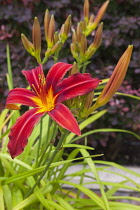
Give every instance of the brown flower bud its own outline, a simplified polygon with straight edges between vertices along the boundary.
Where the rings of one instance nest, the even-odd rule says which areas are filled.
[[[22,42],[26,50],[33,56],[34,56],[34,47],[32,43],[30,42],[24,34],[21,34],[21,36]]]
[[[41,31],[39,22],[36,16],[34,19],[34,20],[32,32],[32,36],[34,48],[35,54],[36,52],[39,53],[41,52]]]
[[[95,29],[100,21],[104,15],[108,6],[109,2],[109,0],[107,0],[101,7],[98,12],[94,20],[92,28]]]
[[[45,36],[47,42],[48,33],[50,20],[50,15],[48,10],[46,10],[44,20],[44,24]]]
[[[86,21],[87,22],[88,22],[89,14],[89,0],[85,0],[84,3],[83,11],[84,17],[84,18]]]
[[[52,15],[50,19],[50,21],[48,31],[47,44],[48,42],[48,48],[51,48],[52,47],[54,43],[54,39],[55,27],[55,22],[54,15]]]
[[[87,115],[88,115],[93,112],[93,111],[99,107],[104,105],[111,99],[118,89],[122,83],[126,74],[130,60],[132,52],[133,46],[131,45],[130,44],[124,53],[121,57],[116,66],[108,82],[101,93],[97,99],[96,103],[88,110]]]

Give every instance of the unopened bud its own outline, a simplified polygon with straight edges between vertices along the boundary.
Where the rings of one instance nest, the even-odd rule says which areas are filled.
[[[99,47],[101,43],[102,39],[103,24],[104,23],[100,23],[100,24],[95,34],[95,37],[93,43],[89,46],[87,51],[86,52],[86,58],[87,60],[91,58],[92,56],[96,51]]]
[[[50,15],[48,10],[46,10],[44,20],[44,24],[45,36],[47,42],[48,33],[50,20]]]
[[[59,41],[56,43],[55,44],[52,48],[51,51],[51,55],[59,51],[61,48],[63,44],[61,41]]]
[[[130,60],[132,52],[133,46],[131,45],[130,44],[124,53],[121,57],[116,66],[108,82],[103,90],[97,99],[96,103],[88,110],[87,115],[88,115],[93,111],[99,107],[104,105],[111,99],[118,89],[122,83],[126,74]]]
[[[40,56],[41,50],[41,31],[39,22],[36,16],[34,19],[34,22],[32,32],[32,36],[34,49],[35,55],[36,58],[39,63],[41,62]]]
[[[54,43],[58,42],[59,40],[59,35],[57,31],[54,33]]]
[[[78,50],[79,52],[78,48],[77,43],[71,43],[70,47],[71,51],[72,54],[75,59],[79,58],[78,57]]]
[[[34,56],[34,47],[32,43],[30,42],[24,34],[21,34],[21,36],[22,42],[26,50],[33,56]]]
[[[91,25],[92,24],[94,19],[94,15],[92,14],[90,17],[89,21],[89,25]]]
[[[97,48],[98,49],[101,43],[102,39],[103,27],[103,23],[100,23],[100,24],[95,34],[94,42],[93,43],[96,49]]]
[[[53,44],[54,40],[54,36],[55,28],[55,22],[54,17],[52,14],[50,21],[48,31],[47,44],[48,42],[48,48],[51,48],[52,47],[54,43]]]
[[[79,24],[78,22],[76,31],[78,42],[80,42],[82,34],[82,30],[80,22]]]
[[[105,13],[109,3],[109,0],[107,1],[102,5],[97,14],[95,18],[92,26],[92,30],[94,30],[97,26],[101,20]]]
[[[32,32],[32,36],[34,48],[35,52],[41,52],[41,31],[39,22],[36,16],[34,19],[33,29]]]
[[[87,110],[91,107],[93,101],[94,95],[94,91],[89,92],[91,93],[86,94],[86,98],[84,106],[84,109]]]
[[[64,24],[64,33],[67,37],[69,32],[70,31],[71,25],[71,15],[69,15]]]
[[[81,37],[80,46],[80,50],[81,56],[84,56],[87,49],[87,40],[85,34],[83,33]]]
[[[72,42],[74,43],[78,41],[77,37],[76,32],[73,28],[72,31],[73,32],[72,35]]]
[[[70,32],[71,22],[71,15],[69,15],[65,22],[62,26],[60,32],[60,37],[61,37],[63,44],[65,42],[68,36],[69,30]]]
[[[86,36],[87,36],[94,30],[95,30],[102,18],[105,13],[109,3],[109,0],[107,1],[102,5],[94,19],[94,21],[89,21],[89,23],[85,32]]]
[[[20,106],[18,106],[14,104],[8,104],[4,107],[7,109],[12,110],[20,110]]]
[[[81,20],[81,26],[83,33],[86,29],[87,25],[85,18],[82,22]]]
[[[78,66],[76,62],[75,63],[74,61],[73,66],[70,70],[69,72],[69,76],[70,76],[79,72],[78,70]]]
[[[84,3],[83,11],[84,15],[84,20],[85,18],[86,22],[88,22],[89,14],[89,0],[85,0]]]

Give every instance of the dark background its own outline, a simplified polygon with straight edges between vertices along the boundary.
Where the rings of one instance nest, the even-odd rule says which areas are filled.
[[[56,26],[56,30],[58,30],[70,13],[72,16],[73,27],[82,17],[83,1],[79,0],[33,0],[4,0],[0,2],[0,97],[0,111],[4,108],[5,99],[8,93],[6,78],[7,69],[6,56],[6,45],[8,42],[10,46],[14,83],[14,87],[25,87],[26,83],[21,73],[21,70],[31,68],[37,66],[35,59],[28,54],[23,47],[20,37],[21,33],[24,33],[31,41],[31,31],[34,17],[37,16],[41,24],[42,36],[42,46],[43,52],[46,48],[46,44],[44,38],[43,20],[45,11],[48,8],[51,14],[55,14]],[[133,44],[134,48],[132,57],[128,72],[124,82],[120,89],[121,92],[138,96],[140,96],[140,17],[139,13],[140,9],[140,0],[112,0],[103,19],[104,25],[104,29],[102,45],[92,58],[92,62],[88,66],[88,70],[94,77],[103,78],[108,78],[111,74],[117,62],[129,44]],[[99,133],[88,137],[88,144],[96,148],[96,153],[104,153],[103,159],[108,160],[115,161],[121,164],[134,165],[140,165],[140,142],[133,135],[122,133],[110,133]],[[107,106],[102,107],[108,109],[108,113],[88,127],[85,131],[101,128],[117,128],[126,129],[140,134],[140,104],[138,100],[122,96],[114,96]],[[70,37],[60,53],[60,61],[73,63],[73,60],[69,51],[69,44],[72,42]],[[90,12],[96,15],[99,8],[104,1],[102,0],[90,0]],[[44,66],[47,70],[54,63],[51,59]],[[91,35],[88,40],[94,40]]]

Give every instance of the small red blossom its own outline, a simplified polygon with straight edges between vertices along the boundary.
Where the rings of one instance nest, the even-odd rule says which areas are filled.
[[[6,109],[18,109],[17,104],[25,105],[33,107],[33,108],[25,112],[22,116],[18,118],[16,122],[12,127],[9,136],[10,139],[8,144],[8,148],[12,158],[22,153],[26,145],[27,145],[28,139],[31,134],[34,127],[39,121],[42,116],[46,113],[62,127],[78,135],[82,134],[81,133],[78,124],[71,112],[62,102],[68,99],[74,98],[79,95],[83,95],[88,93],[97,87],[100,81],[98,79],[92,78],[90,74],[84,73],[86,74],[77,73],[72,75],[67,78],[63,79],[67,71],[69,71],[73,65],[60,62],[52,66],[45,79],[43,70],[41,65],[34,69],[22,72],[29,84],[32,90],[28,90],[23,88],[16,88],[10,91],[6,101]]]

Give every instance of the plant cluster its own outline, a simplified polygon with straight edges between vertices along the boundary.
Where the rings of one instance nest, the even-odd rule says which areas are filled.
[[[112,128],[98,128],[87,131],[87,127],[107,113],[107,111],[104,107],[112,98],[115,93],[122,95],[118,90],[124,80],[130,61],[133,48],[133,45],[129,45],[119,60],[113,72],[109,78],[104,79],[93,78],[91,74],[87,72],[87,66],[91,62],[91,58],[98,49],[102,41],[103,27],[103,23],[100,22],[104,15],[108,6],[109,1],[104,2],[97,12],[95,16],[89,13],[89,1],[85,0],[83,8],[83,16],[81,20],[77,22],[76,27],[72,25],[71,15],[69,15],[61,26],[59,30],[56,30],[56,22],[53,14],[47,9],[44,16],[44,33],[45,39],[42,43],[42,27],[37,17],[34,18],[32,29],[32,37],[28,37],[26,33],[21,34],[22,42],[25,48],[35,59],[38,64],[30,70],[22,70],[22,73],[28,83],[27,88],[16,87],[13,79],[14,75],[11,67],[11,63],[9,45],[7,45],[7,58],[8,72],[6,75],[9,92],[6,100],[5,107],[0,116],[1,147],[0,160],[0,210],[38,209],[59,210],[83,210],[87,208],[90,210],[94,209],[113,210],[120,208],[123,210],[127,209],[136,210],[140,208],[136,205],[123,203],[116,201],[123,199],[132,200],[140,202],[139,198],[135,197],[119,196],[115,196],[116,191],[120,188],[132,190],[139,193],[140,191],[140,185],[124,173],[132,174],[136,177],[140,177],[140,175],[126,168],[111,162],[97,161],[92,159],[102,156],[102,154],[90,155],[90,151],[95,150],[87,145],[88,137],[93,134],[101,132],[122,132],[131,135],[140,140],[140,136],[133,132],[128,130]],[[62,52],[70,33],[72,38],[69,42],[69,48],[68,52],[71,53],[71,64],[59,61]],[[112,183],[100,179],[99,171],[123,177],[124,181]],[[100,189],[101,197],[85,186],[84,179],[89,171],[92,173],[90,184],[97,184]],[[67,169],[77,164],[74,162],[79,160],[83,167],[80,171],[67,173]],[[121,169],[122,173],[116,173],[111,171],[110,166]],[[31,1],[22,1],[26,7],[30,2],[30,7],[35,4]],[[80,181],[76,185],[72,180],[73,177],[79,177]],[[73,143],[84,138],[84,144],[82,145]],[[46,64],[51,60],[53,63],[49,71]],[[140,97],[127,94],[128,97],[138,99]],[[66,148],[73,149],[70,154],[66,152]],[[94,34],[91,41],[88,37]],[[26,112],[21,105],[26,106]],[[2,2],[10,4],[12,1]],[[127,182],[131,182],[132,186],[128,185]],[[83,192],[86,198],[81,197]],[[65,186],[71,186],[71,188],[65,188]],[[34,3],[39,4],[39,0]],[[63,4],[68,4],[64,0]],[[77,157],[80,152],[81,156]]]

